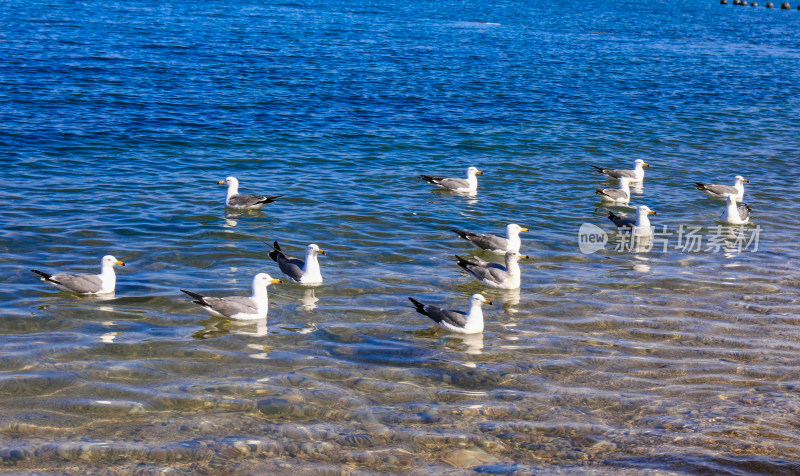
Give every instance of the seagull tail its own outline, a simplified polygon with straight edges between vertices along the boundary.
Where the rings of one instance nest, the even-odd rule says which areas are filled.
[[[410,297],[408,298],[415,307],[417,312],[418,312],[424,315],[428,315],[427,314],[424,310],[424,304],[418,301],[413,298]]]
[[[694,182],[694,186],[699,190],[704,191],[705,189],[705,184],[698,182]]]
[[[52,274],[46,273],[38,270],[32,269],[31,272],[35,273],[40,276],[44,279],[47,280],[51,280]]]
[[[477,263],[468,260],[460,256],[456,255],[454,255],[457,260],[457,265],[463,268],[468,271],[469,271],[467,267],[469,265],[477,265]]]
[[[608,219],[612,221],[615,225],[619,227],[620,226],[618,222],[622,219],[622,217],[618,215],[617,215],[611,211],[609,211]]]
[[[466,231],[453,228],[449,229],[454,232],[460,236],[461,238],[466,239],[469,232],[466,232]]]
[[[605,170],[604,168],[593,165],[592,166],[598,173],[605,174]]]
[[[194,299],[196,300],[193,302],[199,305],[204,306],[208,305],[204,302],[204,296],[200,295],[200,294],[185,290],[181,289],[180,290],[180,291],[188,295]]]
[[[269,243],[265,242],[263,242],[274,249],[268,253],[268,255],[272,260],[277,262],[278,256],[283,253],[282,252],[277,240],[271,245]]]
[[[277,199],[284,196],[285,195],[277,195],[273,196],[266,196],[258,203],[268,204],[272,203]]]
[[[425,175],[419,175],[419,178],[427,182],[432,184],[436,184],[443,179],[441,177]]]

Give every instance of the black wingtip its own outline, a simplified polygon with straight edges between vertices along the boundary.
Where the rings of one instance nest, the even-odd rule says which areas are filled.
[[[450,229],[450,230],[455,233],[459,235],[462,239],[463,237],[465,240],[468,233],[466,231],[453,228]]]
[[[698,182],[694,182],[694,186],[699,190],[703,190],[705,188],[705,184]]]
[[[38,270],[32,269],[31,272],[32,272],[47,280],[50,280],[52,276],[52,274],[46,273]]]
[[[259,202],[261,203],[268,204],[272,203],[277,199],[282,197],[285,195],[277,195],[275,196],[269,196],[263,197],[265,198]]]
[[[604,168],[593,165],[591,165],[596,171],[600,173],[604,173]]]
[[[419,179],[420,179],[432,184],[436,184],[438,181],[442,180],[442,177],[425,175],[419,175]]]
[[[424,315],[427,315],[424,310],[424,304],[418,301],[411,297],[407,297],[415,307],[417,312],[418,312]]]
[[[182,289],[179,290],[196,300],[194,302],[200,305],[205,305],[203,301],[204,296],[200,295],[200,294],[189,291]]]
[[[274,241],[274,244],[271,244],[265,241],[262,241],[262,242],[273,249],[268,254],[268,255],[272,260],[277,262],[278,255],[281,253],[280,248],[277,241]]]
[[[467,265],[476,265],[476,263],[470,261],[458,255],[454,255],[457,260],[457,265],[465,269],[467,269]]]

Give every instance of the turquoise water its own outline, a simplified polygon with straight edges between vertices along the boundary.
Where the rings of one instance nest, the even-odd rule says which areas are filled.
[[[336,474],[342,472],[434,474],[795,474],[800,472],[800,434],[797,429],[800,331],[797,157],[800,150],[800,12],[699,2],[387,2],[85,2],[51,3],[10,1],[0,11],[0,137],[4,210],[0,218],[0,335],[0,470],[23,473]],[[280,275],[263,242],[276,240],[295,256],[311,241],[328,251],[321,259],[324,284],[313,289],[291,284],[271,286],[268,322],[238,323],[211,317],[179,292],[179,287],[214,295],[246,294],[256,272]],[[639,157],[652,165],[631,203],[650,205],[661,240],[650,251],[614,251],[620,241],[592,187],[612,187],[590,165],[629,167]],[[450,228],[499,233],[509,221],[531,228],[523,237],[522,287],[516,292],[495,292],[475,283],[455,265],[454,254],[493,258],[460,241]],[[29,269],[95,272],[108,252],[123,260],[114,296],[76,297],[35,279]],[[465,337],[440,332],[411,306],[406,297],[461,310],[476,291],[493,300],[482,336]],[[751,180],[745,196],[757,225],[725,231],[724,247],[709,246],[724,204],[692,188],[692,182],[730,183],[737,173]],[[238,176],[243,192],[286,195],[259,213],[225,210],[219,179]],[[470,164],[484,171],[475,197],[438,191],[416,178],[420,173],[461,177]],[[598,226],[611,237],[603,250],[585,255],[578,247],[578,230],[584,222]],[[685,249],[677,240],[680,227],[700,227],[701,250]],[[738,252],[734,232],[759,240]]]

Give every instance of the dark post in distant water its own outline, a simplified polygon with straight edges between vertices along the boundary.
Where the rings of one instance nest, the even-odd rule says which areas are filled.
[[[758,5],[758,3],[756,2],[752,2],[750,5],[750,6],[755,7],[759,6]]]
[[[726,5],[728,4],[727,0],[720,0],[720,4]]]
[[[786,1],[782,3],[781,8],[782,9],[786,10],[791,9],[790,3],[787,1]]]
[[[767,8],[773,8],[774,6],[772,2],[767,2],[766,7]]]

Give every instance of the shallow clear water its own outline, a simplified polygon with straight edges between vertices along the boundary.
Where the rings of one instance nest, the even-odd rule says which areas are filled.
[[[800,141],[800,12],[699,2],[402,2],[118,2],[45,3],[11,0],[0,12],[0,134],[4,211],[0,217],[0,334],[0,470],[22,472],[329,474],[348,472],[536,474],[797,474],[800,470],[798,411],[800,316],[796,206]],[[325,285],[312,289],[290,284],[271,286],[268,323],[238,323],[210,317],[177,290],[182,287],[214,295],[246,294],[255,272],[279,273],[262,241],[277,240],[295,256],[311,241],[329,252],[322,260]],[[623,252],[592,187],[615,185],[592,171],[591,164],[628,167],[639,157],[652,164],[632,203],[650,205],[661,240],[650,251]],[[500,233],[509,221],[525,225],[522,287],[516,292],[493,292],[472,281],[455,265],[454,254],[476,253],[448,228]],[[713,245],[722,204],[693,189],[693,181],[729,183],[737,173],[751,179],[746,193],[759,239],[740,252]],[[96,272],[102,254],[124,259],[114,297],[75,297],[36,280],[29,269]],[[437,332],[406,298],[461,309],[475,291],[492,298],[483,335],[466,337]],[[226,212],[218,180],[237,175],[244,191],[287,195],[261,212]],[[437,191],[415,177],[420,173],[462,176],[468,164],[485,171],[474,198]],[[577,245],[582,223],[596,224],[612,236],[604,250],[584,255]],[[677,241],[679,227],[701,227],[702,249],[691,251]]]

